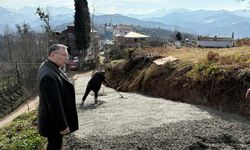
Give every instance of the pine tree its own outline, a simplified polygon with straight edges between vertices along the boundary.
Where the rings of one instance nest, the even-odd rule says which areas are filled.
[[[76,42],[78,49],[83,51],[83,56],[86,57],[87,53],[87,48],[89,47],[90,37],[90,28],[91,30],[90,23],[90,15],[88,7],[88,4],[86,0],[74,0],[75,2],[75,9],[74,24],[75,28],[74,29],[75,34]]]

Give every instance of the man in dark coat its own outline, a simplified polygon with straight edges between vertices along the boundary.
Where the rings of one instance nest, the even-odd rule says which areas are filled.
[[[39,95],[38,120],[38,130],[39,134],[48,138],[47,150],[60,150],[62,146],[62,140],[64,135],[71,133],[78,130],[78,120],[76,108],[75,93],[74,86],[70,82],[67,77],[64,73],[60,68],[66,64],[68,57],[67,47],[61,44],[54,44],[49,48],[48,53],[48,59],[43,62],[40,67],[37,75],[38,81]]]
[[[108,83],[105,80],[105,72],[102,72],[100,71],[95,73],[94,74],[90,80],[89,81],[86,88],[84,96],[83,95],[81,106],[83,106],[84,102],[86,99],[86,98],[90,92],[91,91],[93,91],[95,95],[94,101],[96,105],[98,101],[97,97],[98,99],[98,93],[101,87],[102,83],[103,82]]]

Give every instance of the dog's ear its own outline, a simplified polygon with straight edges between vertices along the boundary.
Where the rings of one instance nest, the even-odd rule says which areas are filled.
[[[104,71],[100,71],[99,73],[98,71],[98,74],[104,77],[105,76],[105,72]]]

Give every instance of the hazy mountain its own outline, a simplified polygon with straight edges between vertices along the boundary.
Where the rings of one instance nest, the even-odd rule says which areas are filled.
[[[66,15],[64,14],[70,15],[74,15],[75,11],[74,9],[71,9],[63,7],[47,7],[45,10],[49,12],[50,15],[54,16],[61,15]]]
[[[224,27],[220,27],[214,28],[211,30],[210,31],[208,30],[202,33],[205,35],[209,35],[212,36],[216,35],[221,36],[228,35],[226,36],[231,36],[232,34],[231,30],[232,31],[233,31],[235,36],[238,37],[236,36],[245,37],[249,37],[250,33],[249,35],[249,29],[250,23],[242,22],[238,23],[237,23],[230,26]]]
[[[231,36],[231,33],[234,32],[236,37],[250,37],[250,30],[248,30],[250,23],[250,12],[242,10],[231,11],[221,10],[217,11],[209,10],[195,10],[195,11],[184,9],[159,9],[159,10],[146,14],[134,14],[122,15],[118,14],[108,15],[100,15],[95,14],[94,21],[95,24],[102,24],[106,23],[119,24],[130,24],[153,28],[162,28],[172,30],[176,30],[204,35],[208,35],[215,36],[213,35]],[[35,30],[40,31],[43,23],[35,13],[37,8],[31,7],[24,7],[20,9],[16,10],[5,9],[0,7],[0,14],[1,12],[0,21],[0,33],[3,33],[3,28],[7,23],[13,29],[15,29],[15,25],[22,23],[28,23]],[[54,7],[49,7],[44,10],[48,11],[51,18],[51,24],[56,30],[60,30],[64,29],[67,24],[73,23],[74,17],[74,9],[72,9],[61,7],[56,8]]]
[[[35,7],[25,6],[27,7],[23,7],[19,9],[15,10],[13,10],[17,13],[29,16],[33,16],[32,17],[37,15],[35,15],[36,11],[36,8]]]
[[[146,18],[143,20],[149,20],[163,23],[164,24],[168,23],[169,24],[173,25],[177,25],[189,30],[189,31],[200,34],[212,35],[216,35],[218,34],[226,36],[230,36],[232,32],[235,32],[235,37],[249,37],[250,35],[250,31],[248,31],[244,30],[246,26],[246,25],[250,23],[250,18],[237,15],[232,12],[224,10],[215,11],[197,10],[198,11],[183,12],[185,13],[179,12],[174,12],[166,15],[162,17],[158,17]]]
[[[148,21],[144,21],[130,17],[127,17],[119,14],[115,14],[113,15],[100,15],[95,17],[95,23],[98,24],[106,24],[104,23],[110,24],[108,23],[117,24],[128,24],[144,26],[145,27],[156,28],[158,27],[171,30],[179,29],[179,30],[183,31],[186,29],[183,29],[177,25],[169,25],[157,22]]]
[[[15,30],[16,23],[17,24],[18,24],[26,22],[26,20],[29,20],[28,17],[22,14],[16,13],[18,12],[10,11],[7,9],[0,7],[0,21],[1,19],[0,24],[0,33],[3,33],[4,27],[8,24],[9,27],[12,31]]]
[[[185,13],[190,11],[191,10],[180,8],[176,8],[172,9],[160,9],[149,13],[137,14],[126,14],[126,16],[135,18],[140,19],[142,19],[154,17],[162,17],[166,15],[174,12],[178,12]]]
[[[250,10],[236,10],[234,11],[233,12],[233,13],[239,16],[246,17],[250,18]]]
[[[0,18],[1,22],[0,23],[1,25],[10,24],[15,24],[25,21],[27,18],[27,16],[14,12],[8,10],[0,7],[0,14],[1,14]]]

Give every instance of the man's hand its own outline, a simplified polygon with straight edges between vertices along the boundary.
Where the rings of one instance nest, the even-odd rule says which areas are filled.
[[[250,87],[246,92],[245,97],[247,100],[249,99],[250,95]]]
[[[61,136],[62,135],[65,135],[71,132],[70,131],[69,127],[68,126],[67,128],[62,131],[60,131]]]

